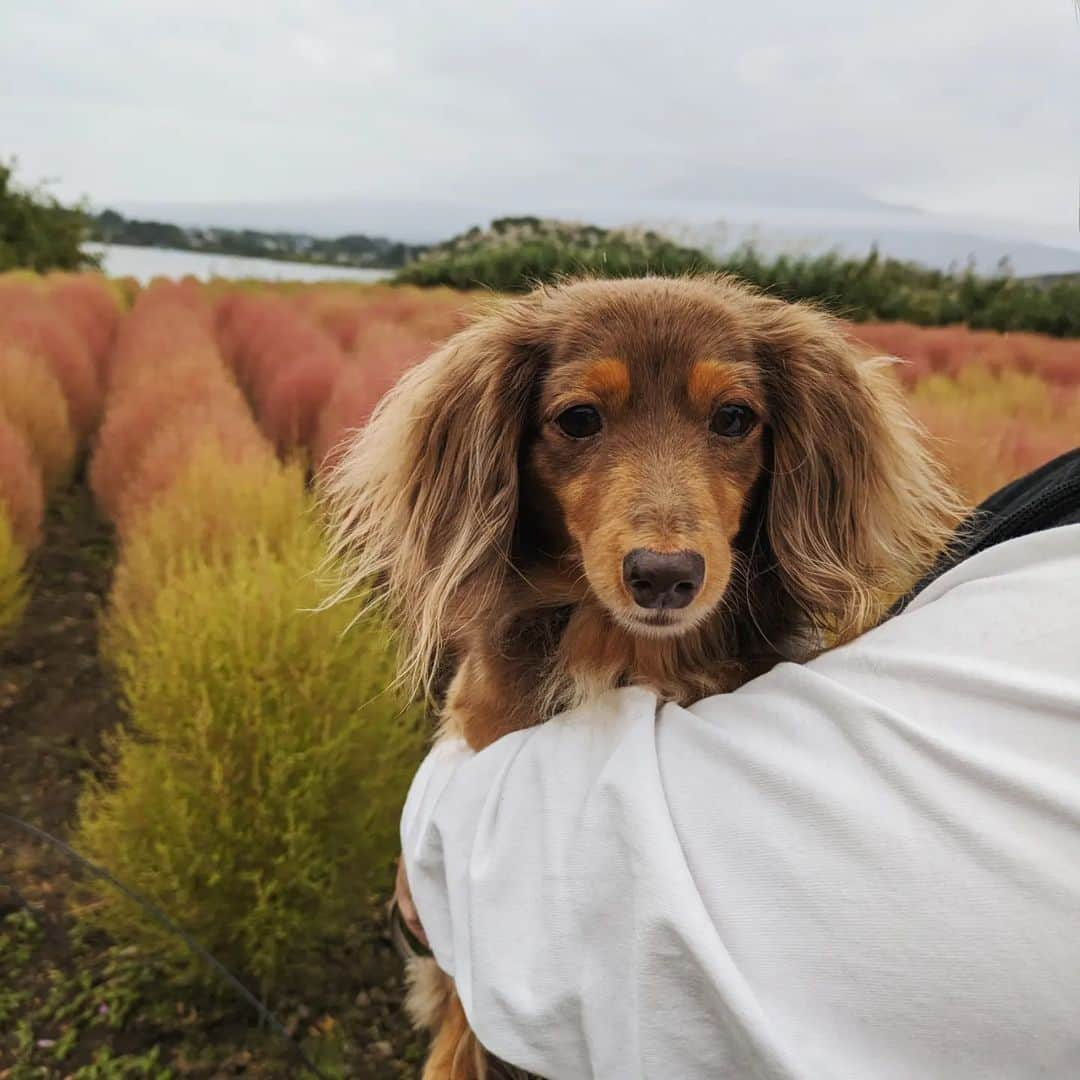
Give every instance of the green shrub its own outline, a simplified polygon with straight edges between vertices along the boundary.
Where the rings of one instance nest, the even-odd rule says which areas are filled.
[[[0,271],[23,268],[43,272],[55,269],[70,270],[98,267],[98,259],[82,250],[82,242],[88,238],[89,220],[82,207],[66,207],[42,189],[24,189],[12,182],[15,163],[0,161]]]
[[[396,281],[418,285],[446,285],[461,289],[484,287],[505,291],[520,291],[567,276],[586,274],[609,277],[624,277],[648,274],[684,274],[711,268],[714,263],[704,254],[649,231],[612,230],[533,218],[496,219],[489,230],[474,229],[435,247],[397,273]]]
[[[417,284],[518,291],[570,275],[631,276],[648,273],[676,275],[705,270],[726,271],[786,300],[811,300],[846,318],[858,321],[906,321],[924,325],[966,323],[972,327],[1002,331],[1026,330],[1064,337],[1080,337],[1080,281],[1075,276],[1047,281],[1017,279],[1007,275],[981,276],[969,269],[951,274],[880,255],[876,250],[859,259],[832,252],[822,255],[765,257],[749,246],[717,259],[695,249],[683,247],[652,232],[614,230],[529,218],[495,220],[489,230],[473,229],[435,247],[399,271],[395,280]]]
[[[721,261],[720,268],[789,301],[807,300],[818,302],[840,315],[856,321],[905,321],[923,325],[947,325],[964,322],[973,328],[1003,331],[1026,330],[1064,337],[1080,336],[1080,280],[1064,279],[1050,284],[1004,276],[980,276],[970,269],[951,274],[883,256],[875,250],[863,258],[850,258],[833,253],[817,256],[763,258],[751,248],[744,248]]]
[[[27,595],[24,571],[24,555],[14,538],[13,532],[4,509],[0,505],[0,641],[9,634],[21,618],[27,602]]]
[[[132,723],[113,743],[114,777],[89,785],[80,804],[79,844],[129,885],[156,901],[220,959],[270,993],[296,968],[311,960],[361,912],[371,889],[389,887],[401,802],[425,743],[422,715],[388,690],[395,676],[385,628],[365,615],[350,629],[359,601],[316,612],[324,590],[313,572],[326,555],[319,530],[311,524],[288,540],[273,544],[250,538],[223,559],[196,560],[162,580],[150,606],[133,617],[113,612],[108,640]],[[122,942],[130,940],[156,952],[178,978],[204,982],[212,976],[189,957],[182,943],[108,888],[90,886],[93,897],[82,913]]]
[[[305,493],[303,469],[297,464],[281,465],[274,459],[226,463],[216,445],[211,443],[195,456],[175,482],[144,509],[124,543],[110,593],[111,617],[104,626],[106,653],[122,648],[121,635],[152,609],[155,596],[165,584],[207,562],[227,568],[239,552],[265,551],[275,558],[301,542],[310,528],[310,507]]]

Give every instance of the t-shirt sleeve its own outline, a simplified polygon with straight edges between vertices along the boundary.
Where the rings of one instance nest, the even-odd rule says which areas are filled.
[[[485,1046],[515,1065],[548,1077],[1080,1076],[1080,933],[1080,526],[1070,526],[995,547],[944,575],[898,618],[807,665],[784,664],[737,691],[684,708],[660,704],[647,688],[625,688],[474,754],[458,743],[437,746],[416,776],[402,819],[402,842],[414,897],[439,965],[452,974],[471,1024]]]

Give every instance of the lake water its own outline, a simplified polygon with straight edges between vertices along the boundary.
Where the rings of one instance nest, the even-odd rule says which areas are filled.
[[[107,275],[117,277],[131,276],[143,284],[158,276],[172,278],[192,276],[204,281],[214,278],[248,278],[275,281],[348,281],[371,282],[387,279],[393,271],[329,266],[287,262],[240,256],[209,254],[170,249],[94,243],[84,245],[87,250],[103,256],[103,268]]]

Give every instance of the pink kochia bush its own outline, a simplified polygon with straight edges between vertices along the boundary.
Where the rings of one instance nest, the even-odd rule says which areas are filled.
[[[362,428],[381,398],[411,366],[419,362],[431,351],[431,346],[399,323],[385,323],[368,326],[350,359],[350,363],[341,373],[319,417],[312,445],[312,464],[318,472],[336,463],[350,433]]]
[[[445,338],[466,324],[470,300],[448,290],[435,290],[433,294],[408,289],[375,295],[363,309],[368,320],[358,325],[346,368],[342,371],[319,418],[312,444],[312,462],[317,471],[328,469],[336,463],[351,433],[363,427],[378,402],[406,371],[434,351]]]
[[[410,325],[392,321],[368,324],[358,337],[349,358],[352,365],[373,373],[387,371],[392,383],[404,372],[430,354],[444,338],[431,338]]]
[[[1017,371],[1035,376],[1049,383],[1065,387],[1080,386],[1080,340],[1060,339],[1029,333],[1002,333],[972,330],[965,326],[920,327],[904,323],[848,324],[849,333],[874,349],[906,361],[898,369],[898,375],[908,389],[929,375],[943,375],[954,379],[966,368],[974,366],[998,375],[1008,371]]]
[[[299,293],[296,298],[297,305],[333,336],[347,353],[355,351],[366,332],[372,327],[398,326],[406,329],[411,337],[433,343],[443,340],[464,325],[473,299],[468,295],[448,289],[423,289],[406,286],[331,286],[321,285]]]
[[[344,451],[349,435],[364,426],[381,396],[389,386],[359,367],[351,366],[342,371],[325,406],[320,414],[312,446],[312,465],[316,472],[321,472],[335,465]]]
[[[313,351],[308,357],[285,361],[269,378],[256,403],[260,425],[265,433],[279,449],[286,452],[293,448],[302,448],[311,452],[319,418],[343,370],[342,356],[324,351]]]
[[[262,432],[284,453],[299,449],[310,453],[318,419],[344,366],[344,357],[337,340],[284,297],[236,293],[226,295],[218,305],[218,338],[236,376],[253,403]]]
[[[104,365],[106,387],[110,397],[124,383],[154,376],[160,371],[173,365],[177,358],[201,352],[210,355],[210,363],[221,365],[214,338],[212,313],[201,292],[185,284],[158,280],[138,296],[128,316],[124,319]]]
[[[78,274],[58,273],[47,277],[48,292],[55,308],[63,313],[69,323],[77,330],[84,341],[96,365],[100,369],[109,351],[120,320],[121,308],[118,296],[102,275],[88,273]]]
[[[84,441],[96,425],[101,405],[102,387],[98,370],[86,343],[61,306],[35,281],[0,279],[0,342],[17,348],[48,368],[59,384],[67,404],[69,421],[76,437]]]
[[[8,344],[0,338],[0,410],[7,422],[19,432],[27,442],[46,489],[51,492],[63,487],[71,477],[77,452],[76,437],[71,425],[68,406],[60,384],[42,358],[22,348]]]
[[[139,296],[131,312],[121,326],[107,364],[108,384],[105,413],[90,468],[90,483],[99,504],[124,536],[144,510],[177,481],[197,455],[211,448],[224,463],[272,458],[272,449],[258,432],[245,399],[218,351],[214,338],[212,312],[201,290],[188,284],[157,283]]]
[[[124,501],[145,502],[150,493],[136,481],[144,473],[143,462],[153,444],[171,430],[182,433],[173,442],[178,453],[203,430],[217,439],[234,439],[238,444],[265,443],[259,436],[242,395],[222,368],[179,365],[156,381],[140,382],[107,402],[105,416],[90,470],[90,484],[104,513],[117,522],[124,516]],[[144,490],[132,491],[132,483]]]
[[[40,543],[44,498],[41,471],[24,436],[10,424],[4,414],[0,411],[0,512],[6,518],[15,542],[24,553],[32,550]]]
[[[474,301],[468,295],[448,290],[348,286],[315,286],[286,296],[233,291],[220,298],[217,310],[218,340],[237,378],[252,401],[262,430],[282,452],[306,450],[315,469],[321,468],[346,433],[362,425],[383,393],[410,367],[432,351],[443,340],[465,324]]]
[[[259,432],[250,416],[225,402],[208,401],[190,404],[178,412],[155,431],[145,443],[118,501],[114,518],[117,529],[123,539],[161,495],[171,490],[200,456],[211,454],[222,467],[275,462],[273,449]]]

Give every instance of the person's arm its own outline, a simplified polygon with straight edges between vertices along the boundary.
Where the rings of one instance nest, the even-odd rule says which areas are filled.
[[[801,667],[786,664],[741,689],[687,708],[661,707],[646,689],[625,689],[537,728],[509,736],[476,756],[458,745],[437,748],[418,772],[402,820],[403,849],[414,898],[438,963],[453,975],[470,1023],[483,1043],[507,1061],[548,1077],[1008,1077],[1080,1076],[1080,528],[1074,525],[1001,545],[967,561],[926,590],[905,613],[859,640]]]

